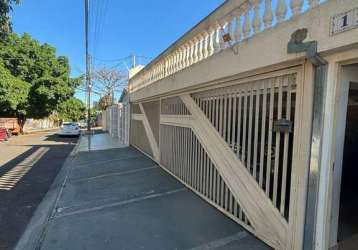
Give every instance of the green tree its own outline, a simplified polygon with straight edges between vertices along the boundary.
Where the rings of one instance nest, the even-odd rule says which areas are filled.
[[[86,108],[83,102],[75,97],[71,97],[71,98],[61,103],[58,107],[58,115],[61,120],[66,121],[74,121],[76,122],[80,120],[85,118],[86,112]]]
[[[9,15],[12,10],[12,6],[14,3],[19,4],[20,2],[20,0],[0,0],[0,38],[2,39],[8,34],[12,31],[12,27],[10,17],[10,15]]]
[[[11,75],[11,73],[0,64],[0,116],[15,116],[20,118],[26,116],[27,112],[27,107],[28,103],[27,100],[30,88],[30,84],[15,77]]]
[[[40,118],[49,116],[53,111],[57,109],[58,105],[73,96],[75,92],[75,88],[80,85],[82,78],[70,78],[70,66],[67,58],[62,56],[57,57],[55,48],[47,44],[40,44],[37,40],[33,39],[27,34],[20,36],[12,33],[0,42],[0,61],[9,72],[14,76],[26,82],[30,83],[30,88],[26,113],[27,117]]]

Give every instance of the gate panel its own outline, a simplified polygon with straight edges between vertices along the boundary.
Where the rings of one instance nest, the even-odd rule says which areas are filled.
[[[290,188],[290,181],[292,160],[293,138],[296,91],[296,74],[282,76],[243,84],[235,86],[200,92],[192,95],[197,104],[230,147],[240,161],[245,165],[247,169],[276,207],[287,221],[289,214]],[[284,119],[290,122],[290,128],[286,131],[279,131],[275,126],[278,121]]]
[[[227,186],[214,164],[210,159],[194,133],[190,128],[180,127],[175,126],[161,125],[160,127],[161,137],[160,144],[161,156],[160,161],[161,165],[187,185],[200,194],[226,214],[252,232],[251,225],[240,206]]]
[[[133,120],[132,119],[131,124],[130,143],[134,146],[138,148],[147,154],[153,157],[153,153],[151,149],[150,145],[144,126],[142,121],[138,120]]]
[[[144,112],[147,118],[151,128],[153,134],[157,144],[159,143],[159,123],[160,117],[159,119],[160,113],[160,102],[158,101],[150,101],[152,102],[147,102],[142,104],[143,108],[145,112]]]
[[[302,136],[307,134],[301,117],[304,91],[300,67],[291,70],[274,72],[271,76],[256,77],[257,80],[247,81],[243,80],[239,83],[227,83],[229,86],[195,92],[161,100],[160,137],[160,162],[163,167],[212,204],[276,249],[300,249],[302,242],[302,213],[305,190],[302,185],[306,178],[304,167],[305,160],[298,157],[299,149],[304,148]]]

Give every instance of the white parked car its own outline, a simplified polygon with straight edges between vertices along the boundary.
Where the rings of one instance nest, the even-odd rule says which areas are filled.
[[[64,123],[63,123],[58,133],[56,133],[60,136],[79,136],[81,132],[80,133],[80,129],[77,123],[71,122],[66,122]]]

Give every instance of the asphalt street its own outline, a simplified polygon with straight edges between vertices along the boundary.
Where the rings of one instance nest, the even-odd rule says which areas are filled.
[[[13,137],[7,142],[0,142],[0,235],[0,250],[13,249],[16,243],[21,236],[36,209],[49,189],[67,157],[73,149],[78,139],[76,138],[60,138],[52,132],[43,132],[34,134]]]

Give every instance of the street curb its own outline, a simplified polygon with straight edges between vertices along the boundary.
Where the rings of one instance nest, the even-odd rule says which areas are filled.
[[[75,159],[80,144],[81,136],[78,141],[76,145],[72,151],[66,159],[61,169],[57,175],[53,183],[34,213],[30,220],[30,221],[14,249],[19,250],[36,250],[41,248],[41,244],[46,232],[47,226],[51,219],[55,211],[58,200],[66,182],[68,174],[71,169],[73,160]]]
[[[55,127],[57,128],[40,129],[36,130],[32,130],[24,132],[21,134],[24,135],[34,134],[36,133],[47,132],[54,131],[59,129],[59,127]]]

